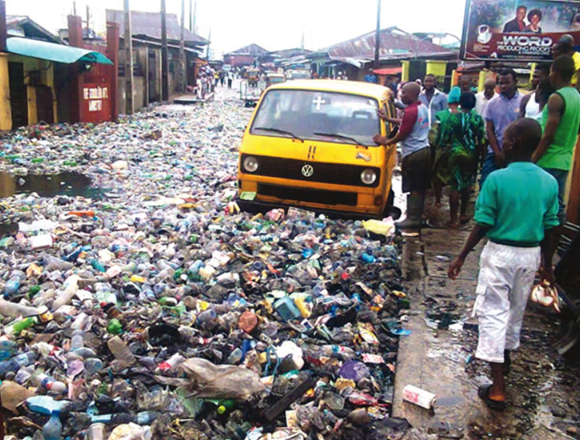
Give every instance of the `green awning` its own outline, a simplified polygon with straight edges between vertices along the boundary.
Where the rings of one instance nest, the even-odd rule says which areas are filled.
[[[14,54],[41,59],[49,61],[67,64],[71,64],[80,61],[113,65],[113,64],[106,56],[99,52],[42,41],[25,38],[12,37],[7,40],[7,52]]]

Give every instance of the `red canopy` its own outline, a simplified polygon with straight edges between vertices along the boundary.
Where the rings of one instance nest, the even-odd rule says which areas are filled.
[[[374,69],[372,70],[375,74],[383,76],[388,75],[396,75],[402,73],[402,67],[395,67],[391,68]]]

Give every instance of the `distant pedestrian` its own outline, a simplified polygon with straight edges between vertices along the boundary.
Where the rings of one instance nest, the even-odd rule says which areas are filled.
[[[493,383],[479,388],[478,395],[490,409],[502,411],[506,406],[506,388],[504,375],[509,374],[511,362],[511,352],[520,347],[520,337],[525,310],[543,252],[544,266],[540,277],[542,282],[553,283],[552,260],[556,246],[555,229],[558,225],[558,185],[554,178],[531,162],[531,156],[538,145],[542,135],[540,124],[532,119],[526,118],[518,120],[507,127],[503,144],[503,153],[509,163],[508,167],[491,174],[482,189],[477,200],[475,218],[476,225],[459,255],[449,266],[448,277],[456,280],[468,255],[486,235],[489,240],[480,256],[480,268],[474,312],[479,322],[479,334],[476,358],[490,363]]]
[[[225,74],[224,70],[220,70],[219,74],[220,78],[220,83],[223,88],[225,84]]]
[[[451,188],[450,197],[450,228],[458,228],[462,224],[468,223],[467,211],[469,200],[476,178],[481,149],[486,146],[485,124],[482,118],[473,111],[476,104],[476,99],[473,93],[469,92],[461,94],[460,101],[461,112],[450,113],[443,135],[442,143],[450,145],[449,161],[449,183]],[[460,217],[458,217],[460,207]]]
[[[568,176],[572,166],[575,147],[580,125],[580,95],[571,83],[575,71],[574,60],[568,56],[561,56],[554,61],[550,75],[550,81],[557,91],[552,95],[543,111],[542,124],[544,131],[541,141],[533,156],[533,161],[557,179],[559,190],[559,202],[560,206],[559,215],[560,224],[564,225],[566,217],[564,198]]]
[[[448,109],[438,112],[435,116],[435,121],[431,128],[429,137],[432,148],[433,163],[432,182],[435,198],[435,206],[438,208],[442,206],[442,200],[443,188],[449,185],[451,178],[451,172],[449,162],[451,151],[451,138],[448,134],[450,116],[455,113],[459,113],[460,98],[461,96],[459,88],[453,88],[448,97]]]
[[[476,113],[483,117],[483,115],[489,101],[498,95],[495,90],[497,86],[495,79],[487,79],[484,84],[484,90],[476,94],[476,107],[475,109]]]
[[[568,34],[564,34],[553,47],[553,56],[554,60],[558,58],[563,55],[569,56],[573,59],[575,66],[574,68],[575,70],[571,83],[574,88],[580,88],[580,54],[574,48],[576,43],[573,36]]]
[[[219,83],[219,73],[216,71],[215,70],[213,77],[214,75],[214,87],[217,87]]]
[[[403,191],[410,194],[407,198],[407,219],[397,224],[400,229],[414,229],[421,228],[425,197],[431,182],[431,174],[432,166],[431,151],[428,138],[429,134],[429,111],[419,100],[421,89],[418,84],[411,82],[404,86],[401,93],[401,101],[406,106],[402,120],[389,118],[384,110],[379,111],[379,116],[387,122],[400,125],[399,132],[393,138],[389,139],[378,134],[373,138],[378,145],[391,146],[401,142],[403,159],[402,163]]]
[[[538,64],[534,70],[531,82],[532,92],[522,98],[520,106],[520,112],[519,117],[521,118],[525,117],[535,119],[537,119],[541,113],[539,104],[536,99],[536,93],[541,80],[549,77],[550,69],[550,65],[545,63],[541,64]]]
[[[488,104],[483,117],[486,122],[486,131],[488,140],[490,145],[481,170],[481,176],[480,187],[483,187],[486,179],[493,171],[503,168],[505,164],[503,152],[503,140],[505,129],[518,118],[522,96],[517,89],[517,80],[515,71],[511,69],[507,69],[500,72],[499,77],[500,95],[492,99]]]
[[[232,87],[234,76],[233,72],[231,71],[229,72],[228,73],[227,79],[228,81],[228,88],[231,89]]]
[[[434,75],[429,74],[424,77],[424,87],[419,99],[429,110],[429,125],[432,126],[435,122],[435,116],[438,112],[446,110],[448,106],[448,99],[446,94],[437,89],[436,79]]]
[[[365,75],[364,80],[365,82],[370,83],[374,83],[376,84],[378,80],[377,76],[374,74],[372,69],[368,69],[367,75]]]

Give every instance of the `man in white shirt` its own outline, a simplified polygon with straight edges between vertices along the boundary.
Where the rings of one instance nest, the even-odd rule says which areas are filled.
[[[475,109],[477,113],[482,117],[489,101],[498,95],[495,91],[497,85],[494,79],[487,79],[484,84],[484,90],[476,94],[476,105]]]

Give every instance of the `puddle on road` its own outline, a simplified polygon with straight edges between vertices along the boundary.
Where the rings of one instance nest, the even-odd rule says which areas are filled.
[[[73,196],[81,196],[89,198],[97,198],[103,195],[103,189],[91,187],[92,181],[89,177],[80,173],[70,172],[65,172],[57,174],[31,174],[23,176],[13,175],[8,173],[0,172],[0,199],[10,197],[17,194],[37,193],[40,197],[52,197],[60,195]]]
[[[31,174],[23,176],[0,172],[0,200],[20,194],[27,194],[36,193],[41,197],[45,197],[49,198],[57,196],[82,197],[94,199],[100,199],[106,196],[107,189],[92,186],[92,179],[84,174],[73,172],[64,172],[56,174]],[[16,221],[5,220],[0,222],[0,237],[7,235],[14,235],[18,230],[18,225]]]

